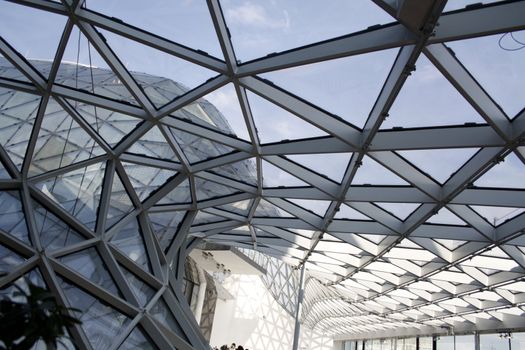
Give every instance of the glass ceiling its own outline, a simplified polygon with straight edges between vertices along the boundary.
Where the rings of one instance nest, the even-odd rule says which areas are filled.
[[[247,255],[262,260],[262,254],[285,262],[286,266],[272,262],[272,275],[279,276],[273,289],[287,291],[280,304],[293,310],[297,277],[291,267],[305,265],[309,276],[301,321],[309,327],[340,337],[372,332],[387,335],[402,328],[405,333],[525,328],[525,191],[525,88],[525,1],[489,1],[484,5],[468,1],[427,1],[413,9],[411,3],[375,0],[311,2],[299,7],[295,1],[255,2],[241,0],[164,2],[81,0],[0,1],[0,266],[2,295],[10,292],[5,286],[27,274],[56,292],[61,302],[85,311],[82,326],[69,330],[74,342],[92,349],[146,347],[206,348],[178,286],[186,252],[205,242],[255,251]]]

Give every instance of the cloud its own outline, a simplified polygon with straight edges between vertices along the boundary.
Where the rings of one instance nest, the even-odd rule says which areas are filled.
[[[275,18],[267,13],[266,9],[263,6],[249,2],[246,2],[241,5],[227,10],[227,16],[230,21],[242,25],[262,28],[281,29],[290,28],[290,19],[287,11],[282,11],[282,18]]]

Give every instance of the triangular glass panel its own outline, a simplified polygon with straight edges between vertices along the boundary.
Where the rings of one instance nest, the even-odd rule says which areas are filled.
[[[54,99],[50,98],[39,131],[36,145],[32,160],[29,169],[29,176],[33,176],[86,160],[100,155],[106,153],[95,141]]]
[[[0,30],[2,37],[6,40],[21,54],[28,60],[45,60],[44,65],[36,64],[36,68],[45,76],[48,76],[51,65],[50,61],[54,58],[68,17],[49,12],[37,10],[30,7],[2,1],[0,4]],[[36,30],[29,30],[28,25],[28,19],[31,19],[31,27]]]
[[[32,94],[10,90],[0,87],[0,144],[8,154],[13,162],[20,170],[23,162],[40,102],[40,97]]]
[[[122,182],[119,174],[116,171],[113,177],[113,183],[111,188],[111,192],[106,223],[106,228],[110,227],[117,222],[134,209],[134,205],[127,192]]]
[[[174,128],[169,128],[184,154],[190,163],[194,163],[213,158],[233,152],[233,148],[224,145],[199,136],[194,135]]]
[[[217,167],[210,170],[212,172],[226,177],[235,180],[249,184],[255,186],[257,185],[257,176],[255,160],[253,158],[241,161]]]
[[[185,217],[186,211],[171,211],[167,212],[150,213],[148,214],[151,224],[153,233],[155,234],[159,242],[162,249],[165,250],[170,244],[175,234],[178,230],[179,225]]]
[[[299,206],[311,211],[320,216],[323,217],[331,202],[330,201],[322,200],[299,199],[297,199],[287,198],[287,200]]]
[[[297,187],[310,186],[309,184],[291,174],[272,164],[262,159],[263,187]]]
[[[78,252],[59,258],[62,263],[74,270],[92,282],[98,285],[116,295],[120,295],[117,287],[112,277],[109,273],[98,253],[96,248],[88,248],[88,249]]]
[[[515,217],[524,212],[525,212],[525,208],[507,207],[483,206],[471,205],[470,207],[489,222],[492,226],[498,226],[506,221],[511,219]]]
[[[194,219],[192,223],[192,226],[200,225],[205,224],[216,222],[224,221],[226,220],[225,218],[202,211],[199,211]]]
[[[0,162],[0,179],[11,179],[11,175],[10,177],[9,173],[1,161]]]
[[[313,125],[303,120],[291,113],[271,102],[253,93],[247,91],[250,106],[259,137],[262,144],[282,141],[323,136],[327,136],[327,133]]]
[[[149,273],[150,269],[148,255],[146,250],[142,233],[137,220],[133,219],[129,224],[122,228],[112,237],[111,242],[115,246],[132,260],[141,266]]]
[[[233,84],[230,83],[210,93],[197,101],[201,108],[210,118],[215,126],[227,134],[233,134],[237,137],[246,140],[250,140],[249,134],[239,102],[235,88]]]
[[[218,73],[203,67],[151,47],[101,29],[99,29],[108,43],[124,64],[134,78],[141,86],[148,97],[156,107],[160,107],[188,91],[200,85]],[[167,79],[175,82],[176,89],[157,89],[157,83]]]
[[[73,101],[69,101],[70,103],[86,122],[91,125],[104,140],[112,147],[113,147],[132,131],[141,121],[140,119],[99,107]]]
[[[428,127],[433,126],[456,125],[467,123],[486,123],[477,112],[460,94],[425,56],[421,55],[416,63],[416,71],[412,73],[403,86],[389,113],[389,117],[381,124],[381,129],[397,127]]]
[[[10,249],[0,244],[0,276],[9,273],[18,266],[26,261],[24,258]]]
[[[240,190],[225,186],[215,182],[209,181],[196,177],[195,180],[195,184],[197,200],[201,201],[214,198],[221,197],[233,194],[240,192]]]
[[[454,225],[460,225],[464,226],[467,225],[464,221],[457,216],[446,208],[441,208],[437,213],[429,218],[426,222],[427,223],[441,224]]]
[[[169,204],[180,204],[191,203],[192,199],[189,180],[185,180],[172,190],[165,196],[161,200],[157,202],[158,205]]]
[[[71,228],[51,212],[46,209],[37,202],[33,200],[33,209],[35,220],[35,227],[42,247],[49,250],[55,250],[77,243],[84,241],[84,237]]]
[[[25,297],[18,292],[20,292],[19,288],[23,290],[24,292],[29,293],[29,287],[27,282],[30,281],[34,285],[44,288],[47,287],[38,268],[35,268],[13,282],[4,287],[0,291],[0,297],[7,298],[12,301],[17,302],[25,302],[27,301]],[[0,252],[2,248],[0,244]]]
[[[516,188],[525,189],[525,171],[525,164],[513,153],[511,153],[505,157],[504,161],[495,165],[489,170],[474,182],[474,186],[484,187],[507,188]]]
[[[106,349],[110,347],[115,339],[125,330],[130,321],[128,317],[112,308],[112,307],[63,279],[58,277],[59,284],[69,303],[73,307],[80,311],[75,315],[81,322],[80,326],[84,332],[93,349]]]
[[[264,199],[261,199],[255,211],[254,216],[257,217],[293,217],[293,215],[292,215],[280,208],[269,202]]]
[[[168,181],[172,177],[178,173],[173,170],[151,167],[139,164],[125,162],[121,162],[137,195],[141,201],[145,200],[150,194]]]
[[[362,165],[358,169],[356,173],[352,182],[353,185],[361,185],[365,184],[380,185],[408,185],[408,183],[397,175],[382,165],[371,158],[367,156],[365,156],[362,161]]]
[[[352,154],[353,153],[320,153],[318,154],[308,154],[286,155],[286,157],[297,163],[301,164],[309,169],[326,176],[331,179],[340,183],[344,175]]]
[[[25,216],[19,194],[17,191],[2,191],[0,194],[0,230],[1,230],[17,238],[26,244],[31,245],[28,233],[27,225],[25,220]]]
[[[523,62],[525,61],[525,51],[522,46],[525,41],[525,31],[522,30],[501,35],[485,36],[477,38],[447,43],[454,51],[457,57],[465,66],[474,77],[511,118],[515,117],[525,106],[525,92],[523,88],[523,82],[525,78],[525,71]]]
[[[363,30],[374,25],[393,22],[392,17],[371,2],[365,0],[318,2],[310,2],[298,7],[296,2],[292,0],[286,0],[275,2],[242,2],[225,1],[221,2],[223,11],[237,56],[244,61],[274,53]]]
[[[133,293],[137,298],[141,306],[145,306],[151,299],[155,294],[155,290],[151,288],[151,287],[138,277],[127,269],[121,265],[121,267],[123,274],[127,281],[130,286]]]
[[[105,162],[94,164],[68,172],[46,180],[36,183],[37,188],[61,206],[72,215],[89,228],[93,230],[96,223],[97,213],[105,170]]]
[[[266,78],[292,93],[340,117],[355,126],[362,128],[365,124],[386,79],[397,54],[398,49],[391,49],[339,59],[326,61],[263,74],[262,76]]]
[[[174,162],[178,162],[178,159],[173,150],[167,141],[158,127],[154,126],[144,135],[140,139],[133,143],[131,147],[126,152],[142,155],[149,157],[168,160]]]
[[[375,202],[376,205],[389,212],[401,220],[404,220],[418,208],[421,205],[417,203],[399,203]]]
[[[251,199],[247,199],[247,200],[240,201],[219,206],[216,208],[220,209],[235,213],[241,215],[248,215],[248,214],[250,210],[252,201]]]
[[[356,210],[352,208],[345,204],[341,204],[339,211],[335,214],[334,218],[339,219],[364,220],[371,221],[372,219]]]
[[[442,245],[446,248],[451,251],[453,251],[464,244],[468,242],[466,241],[459,240],[441,239],[433,239],[437,242]]]
[[[155,345],[153,341],[139,328],[141,327],[137,327],[133,329],[133,330],[126,339],[121,345],[118,349],[124,350],[137,349],[150,350],[154,350],[159,349]]]
[[[461,149],[446,149],[424,150],[398,151],[397,153],[434,179],[443,184],[479,150],[476,148],[463,148]]]
[[[102,96],[136,105],[138,104],[135,99],[104,60],[79,29],[75,26],[72,31],[59,67],[55,81],[56,83],[83,90]]]
[[[148,312],[157,320],[169,329],[175,333],[181,336],[187,341],[185,334],[180,325],[172,314],[170,309],[164,300],[161,297],[156,304]]]
[[[22,81],[27,82],[29,82],[29,79],[16,68],[6,59],[0,54],[0,77],[10,79]],[[0,104],[1,106],[1,101]]]
[[[222,58],[222,52],[218,42],[216,34],[207,4],[199,1],[185,1],[178,3],[167,3],[163,0],[150,0],[147,4],[141,1],[126,2],[112,1],[91,1],[86,4],[88,8],[119,19],[127,23],[191,48],[204,51],[218,58]],[[188,30],[188,28],[198,28],[198,30]]]

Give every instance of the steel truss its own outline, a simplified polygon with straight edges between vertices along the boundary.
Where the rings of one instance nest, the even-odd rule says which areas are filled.
[[[8,274],[0,279],[1,288],[25,275],[48,286],[64,305],[77,307],[79,293],[92,302],[91,309],[100,310],[102,323],[87,323],[69,330],[77,348],[129,348],[138,343],[160,348],[203,349],[207,347],[180,289],[186,255],[203,241],[259,251],[296,266],[305,264],[309,272],[302,321],[309,327],[342,337],[402,330],[403,334],[433,333],[447,327],[462,330],[523,328],[525,292],[522,287],[525,265],[525,217],[523,213],[497,225],[484,219],[472,206],[525,207],[525,192],[514,188],[481,188],[472,184],[511,154],[525,164],[525,111],[509,117],[449,49],[446,42],[525,30],[525,1],[505,1],[442,14],[446,0],[394,1],[372,0],[393,17],[394,23],[279,53],[244,63],[238,62],[218,0],[206,1],[224,58],[219,59],[87,9],[81,1],[12,0],[18,4],[65,16],[67,20],[53,63],[47,63],[48,76],[41,74],[41,62],[28,60],[1,36],[0,52],[21,76],[17,79],[0,73],[0,88],[23,96],[35,107],[25,130],[27,148],[17,155],[7,142],[0,141],[0,160],[6,172],[0,182],[0,193],[11,207],[1,215],[18,215],[19,228],[0,226],[1,260]],[[363,128],[358,128],[258,76],[263,73],[398,47],[397,56]],[[425,55],[484,120],[486,124],[385,130],[379,129],[420,56]],[[101,34],[99,28],[214,71],[217,75],[203,84],[170,99],[160,107],[153,103],[138,78],[128,70]],[[121,100],[62,84],[61,60],[73,29],[77,27],[112,70],[108,74],[123,86]],[[255,93],[330,135],[329,136],[264,144],[259,139],[247,92]],[[222,128],[175,114],[228,83],[233,83],[250,138],[250,143]],[[77,131],[89,136],[90,144],[76,145],[75,158],[64,164],[65,149],[46,165],[38,158],[43,146],[41,138],[52,107],[64,110]],[[395,151],[479,147],[478,151],[442,185]],[[336,182],[285,157],[289,155],[352,152],[342,182]],[[134,119],[136,126],[125,132],[117,143],[108,141],[80,109],[89,106]],[[404,180],[407,186],[356,185],[353,181],[366,156]],[[305,182],[308,186],[272,188],[263,185],[263,160]],[[50,247],[42,215],[78,239]],[[86,275],[79,264],[68,264],[68,257],[89,254],[103,281]],[[213,141],[215,149],[198,161],[191,158],[190,144],[180,140],[183,134],[195,143]],[[420,204],[404,221],[375,202]],[[293,202],[289,198],[331,201],[324,215],[317,214]],[[426,221],[445,208],[464,221],[464,225],[434,224]],[[155,153],[146,135],[155,130],[159,142],[174,156],[170,159]],[[56,182],[73,184],[78,193],[66,201],[55,190]],[[335,217],[344,204],[368,219],[341,219]],[[91,328],[107,327],[108,344],[94,343]],[[87,212],[85,196],[96,197],[100,204]],[[151,147],[149,154],[132,151],[135,145]],[[115,201],[130,204],[117,215]],[[129,245],[142,247],[138,256],[129,250]],[[154,170],[146,180],[137,171]],[[246,210],[235,210],[234,204],[248,203]],[[472,260],[490,262],[490,266],[470,264]],[[64,138],[56,128],[49,137]],[[174,194],[179,189],[188,195],[182,199]],[[86,177],[100,185],[83,184]],[[277,216],[278,209],[290,216]],[[164,178],[159,184],[150,180]]]

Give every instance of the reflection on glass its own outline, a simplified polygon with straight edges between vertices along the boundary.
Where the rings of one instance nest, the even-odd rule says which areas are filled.
[[[0,230],[1,230],[19,239],[29,245],[31,244],[29,239],[28,232],[21,202],[17,191],[2,191],[0,194]]]
[[[119,232],[115,234],[111,240],[112,243],[132,260],[143,267],[146,271],[150,272],[150,269],[148,257],[141,231],[137,219],[132,219],[128,225],[119,230]]]
[[[111,276],[105,267],[104,264],[95,248],[90,248],[83,251],[79,252],[60,258],[60,261],[69,267],[73,269],[91,281],[101,286],[114,294],[119,295],[119,292]]]
[[[480,350],[509,350],[509,339],[501,337],[499,334],[480,334]],[[512,349],[521,349],[518,347],[514,347],[513,345]]]
[[[64,280],[59,277],[60,285],[67,299],[71,305],[80,310],[77,316],[82,322],[81,326],[94,350],[100,350],[109,348],[115,338],[118,337],[131,320],[121,313],[115,310],[106,304]]]
[[[131,350],[140,349],[149,350],[153,350],[158,349],[151,340],[147,338],[140,328],[136,327],[129,335],[119,348],[119,350]]]

